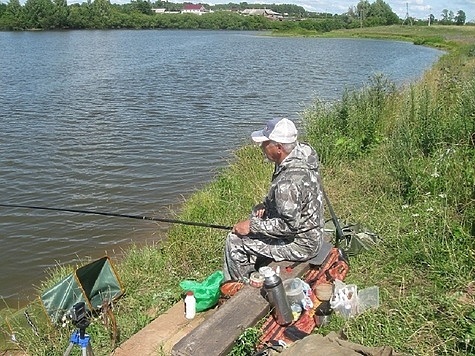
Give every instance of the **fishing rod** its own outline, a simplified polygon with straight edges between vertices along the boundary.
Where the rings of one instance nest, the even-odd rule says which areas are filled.
[[[40,210],[56,211],[77,213],[84,214],[98,215],[107,216],[120,217],[133,219],[154,221],[185,225],[205,227],[217,229],[227,230],[231,230],[232,227],[220,225],[186,221],[173,219],[161,218],[157,218],[145,216],[123,214],[103,212],[87,210],[72,209],[60,208],[56,208],[36,206],[23,205],[11,204],[0,204],[0,207],[29,209]]]
[[[325,200],[328,206],[331,216],[334,225],[336,230],[336,238],[335,247],[339,247],[340,242],[343,238],[343,232],[340,224],[338,218],[337,218],[329,199],[325,191],[322,186],[322,192]]]

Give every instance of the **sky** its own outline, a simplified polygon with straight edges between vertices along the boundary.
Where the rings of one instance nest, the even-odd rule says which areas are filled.
[[[442,10],[446,9],[454,12],[455,16],[460,9],[465,12],[467,21],[475,21],[475,0],[384,0],[391,8],[401,19],[405,18],[408,12],[409,16],[418,19],[423,19],[428,18],[431,13],[437,19],[441,19]],[[360,0],[233,0],[201,0],[195,1],[213,5],[221,3],[230,3],[228,2],[239,3],[245,1],[250,4],[257,3],[263,4],[267,3],[284,4],[295,4],[303,7],[308,11],[329,13],[336,14],[341,14],[347,12],[350,7],[355,7]],[[376,0],[369,0],[370,4]]]

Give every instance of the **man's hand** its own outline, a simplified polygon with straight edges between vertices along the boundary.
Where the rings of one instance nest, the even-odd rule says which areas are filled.
[[[252,215],[257,217],[263,219],[266,211],[265,210],[265,205],[262,203],[260,203],[253,208]]]
[[[250,232],[250,220],[246,220],[239,222],[233,226],[232,232],[237,235],[240,236],[244,236],[249,234]]]
[[[264,216],[265,212],[265,208],[262,208],[255,211],[255,216],[261,218],[261,220]]]

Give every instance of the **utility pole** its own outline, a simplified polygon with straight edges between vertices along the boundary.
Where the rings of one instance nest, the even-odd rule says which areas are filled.
[[[412,20],[409,15],[408,7],[408,3],[406,3],[406,16],[404,21],[403,24],[405,24],[406,20],[410,23],[411,26],[412,24]]]

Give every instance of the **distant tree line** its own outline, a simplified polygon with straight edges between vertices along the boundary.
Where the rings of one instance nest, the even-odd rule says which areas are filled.
[[[80,4],[68,5],[66,0],[27,0],[23,6],[18,0],[9,0],[8,3],[0,3],[0,30],[18,30],[91,29],[118,29],[123,28],[146,29],[212,29],[247,30],[301,30],[323,32],[345,28],[365,27],[398,24],[403,22],[383,0],[377,0],[372,3],[361,1],[344,14],[316,13],[306,11],[303,7],[291,4],[251,5],[246,2],[217,5],[202,4],[210,12],[199,16],[192,14],[181,14],[184,4],[161,1],[134,0],[126,4],[113,4],[108,0],[89,0]],[[266,8],[285,15],[282,20],[275,20],[260,16],[243,16],[238,12],[250,8]],[[465,14],[461,9],[455,17],[452,11],[444,10],[440,24],[465,24]],[[152,10],[156,8],[166,9],[167,13],[157,14]]]
[[[455,16],[452,10],[443,9],[438,20],[432,13],[425,19],[406,18],[402,20],[392,11],[388,4],[381,0],[377,0],[371,4],[366,0],[362,0],[354,7],[350,8],[347,14],[352,20],[352,22],[359,22],[360,27],[368,27],[386,25],[401,23],[403,24],[424,25],[430,24],[451,25],[464,25],[466,22],[466,15],[463,10],[459,10]]]
[[[431,23],[439,23],[443,25],[449,25],[453,24],[458,25],[464,25],[466,21],[466,15],[464,11],[463,10],[459,10],[455,16],[452,10],[444,9],[441,14],[441,18],[438,21],[432,13],[429,17]]]

